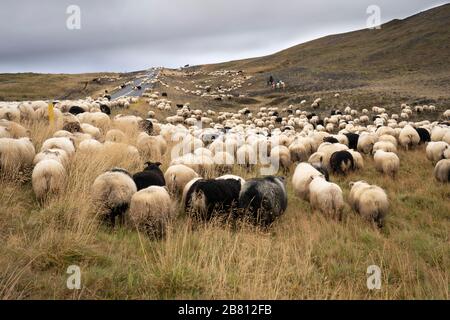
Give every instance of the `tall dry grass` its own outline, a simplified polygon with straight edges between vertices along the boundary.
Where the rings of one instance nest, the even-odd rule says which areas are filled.
[[[423,148],[408,152],[400,152],[401,170],[396,181],[376,173],[371,159],[366,158],[366,169],[345,177],[333,176],[332,180],[342,186],[346,197],[349,191],[348,182],[363,179],[386,189],[392,206],[384,229],[380,230],[365,222],[346,206],[343,222],[333,221],[312,210],[308,203],[296,198],[288,182],[289,206],[286,214],[267,232],[245,224],[237,228],[219,223],[195,224],[179,209],[178,216],[171,224],[165,240],[155,242],[127,225],[110,229],[98,223],[90,195],[90,186],[99,174],[114,167],[121,167],[133,172],[140,170],[147,159],[130,156],[121,149],[109,148],[97,154],[76,153],[69,167],[65,191],[40,204],[36,201],[29,181],[24,183],[3,179],[0,183],[0,297],[4,299],[170,299],[178,298],[197,299],[420,299],[449,299],[449,247],[450,186],[436,183],[432,175],[433,167],[426,159]],[[382,270],[382,290],[370,291],[366,288],[367,267],[371,265],[378,265]],[[73,291],[66,288],[67,268],[70,264],[80,266],[82,274],[82,289]],[[53,134],[56,129],[40,124],[30,124],[30,128],[37,151],[45,139]],[[259,174],[236,166],[233,173],[249,178]],[[167,154],[163,160],[163,169],[167,168],[170,159]],[[135,142],[135,133],[129,133],[129,143]]]

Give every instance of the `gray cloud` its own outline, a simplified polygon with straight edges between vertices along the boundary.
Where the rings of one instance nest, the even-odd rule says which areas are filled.
[[[383,22],[396,18],[404,18],[423,10],[448,2],[435,0],[317,0],[313,1],[297,0],[168,0],[100,0],[96,1],[82,0],[2,0],[0,6],[0,72],[69,72],[124,71],[138,70],[159,65],[174,67],[188,63],[194,64],[218,62],[269,54],[299,43],[326,35],[365,28],[367,19],[366,8],[373,3],[381,8],[381,17]],[[81,8],[81,30],[67,30],[66,25],[66,8],[73,3]]]

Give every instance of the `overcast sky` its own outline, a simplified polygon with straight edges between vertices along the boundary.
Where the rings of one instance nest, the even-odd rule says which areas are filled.
[[[155,66],[176,67],[187,64],[199,64],[226,61],[265,55],[323,36],[365,28],[368,15],[365,11],[369,5],[378,5],[381,10],[381,19],[383,23],[396,18],[401,19],[430,8],[449,2],[433,0],[226,0],[48,0],[0,0],[0,72],[22,72],[71,73],[105,71],[115,71],[119,72],[140,70]],[[68,5],[78,5],[81,11],[81,28],[73,30],[66,28],[69,16],[66,12]]]

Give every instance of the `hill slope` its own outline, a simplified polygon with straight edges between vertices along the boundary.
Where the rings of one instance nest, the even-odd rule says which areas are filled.
[[[341,34],[328,36],[287,49],[269,56],[204,66],[202,68],[207,71],[221,69],[238,69],[261,76],[261,81],[270,74],[287,82],[291,89],[306,92],[352,89],[361,87],[374,86],[382,90],[396,89],[401,92],[418,93],[436,98],[443,97],[447,100],[450,90],[450,3],[415,15],[402,20],[394,20],[385,24],[378,30],[367,29]]]

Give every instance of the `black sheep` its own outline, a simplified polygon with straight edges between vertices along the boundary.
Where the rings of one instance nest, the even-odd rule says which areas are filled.
[[[345,174],[350,170],[354,170],[355,166],[355,165],[353,157],[351,153],[347,151],[338,151],[334,153],[333,153],[330,159],[330,165],[331,169],[334,173]]]
[[[104,104],[101,104],[100,107],[101,112],[102,112],[108,115],[111,115],[111,111],[110,107]]]
[[[78,106],[73,106],[69,109],[69,113],[73,114],[74,115],[80,114],[85,112],[86,111],[82,108]]]
[[[216,216],[224,215],[233,217],[234,215],[232,209],[237,205],[241,188],[241,182],[235,179],[227,179],[223,180],[217,179],[208,180],[204,179],[199,179],[191,185],[184,196],[184,203],[187,213],[192,215],[196,218],[202,220],[207,221]]]
[[[427,129],[423,128],[415,128],[420,137],[420,141],[421,145],[423,143],[430,142],[431,140],[430,132]]]
[[[349,145],[348,145],[350,149],[357,150],[358,141],[359,139],[359,135],[354,133],[345,133],[344,135],[346,136],[349,142]]]
[[[270,226],[276,219],[284,213],[287,207],[287,196],[285,184],[285,179],[282,177],[269,176],[264,178],[258,178],[247,181],[242,188],[239,198],[239,208],[245,211],[245,215],[248,216],[253,223],[266,227]]]
[[[151,186],[164,186],[166,185],[163,173],[160,168],[161,163],[159,162],[154,163],[150,162],[146,162],[147,167],[141,172],[139,172],[133,175],[133,179],[137,187],[137,191],[147,188]]]

